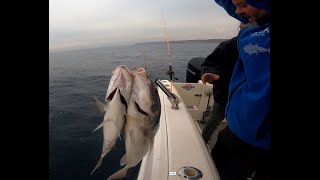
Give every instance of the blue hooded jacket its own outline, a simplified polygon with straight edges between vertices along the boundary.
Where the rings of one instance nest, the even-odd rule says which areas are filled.
[[[239,58],[234,68],[230,83],[228,102],[226,108],[226,117],[229,129],[238,137],[245,142],[259,148],[270,149],[270,77],[270,22],[260,25],[241,29],[238,36],[238,42]],[[214,0],[226,10],[228,14],[244,23],[248,23],[248,18],[235,14],[236,7],[231,0]],[[267,0],[246,0],[246,2],[252,6],[269,11],[270,10],[269,1]]]

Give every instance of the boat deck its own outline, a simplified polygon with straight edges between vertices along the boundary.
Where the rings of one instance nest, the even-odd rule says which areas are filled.
[[[189,178],[196,179],[200,177],[203,179],[220,180],[219,175],[211,156],[209,147],[204,142],[200,133],[201,129],[192,117],[185,103],[187,101],[181,101],[176,109],[168,97],[162,90],[158,90],[160,101],[161,99],[161,107],[160,126],[154,138],[153,146],[150,150],[144,157],[139,171],[138,180],[153,179],[159,179],[176,180]],[[172,92],[180,99],[182,99],[176,88],[172,88]],[[170,85],[170,81],[162,81],[163,85],[167,89]],[[196,98],[200,98],[199,96],[195,96]],[[203,90],[200,87],[199,90]],[[201,111],[199,114],[203,114]]]

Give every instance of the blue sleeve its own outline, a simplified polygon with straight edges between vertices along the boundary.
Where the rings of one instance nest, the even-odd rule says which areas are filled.
[[[238,20],[244,23],[249,23],[248,18],[245,17],[241,15],[238,15],[234,12],[236,11],[236,7],[232,2],[232,0],[215,0],[216,3],[225,9],[228,14]]]

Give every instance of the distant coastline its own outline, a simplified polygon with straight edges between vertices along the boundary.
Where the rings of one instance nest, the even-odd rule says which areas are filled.
[[[215,43],[219,43],[228,39],[195,39],[193,40],[180,40],[170,41],[170,43],[181,43],[196,42],[202,42]],[[154,43],[167,43],[164,41],[156,41],[152,42],[144,42],[136,43],[133,45],[140,45]]]
[[[136,46],[143,45],[159,43],[166,43],[166,41],[155,41],[153,42],[141,42],[132,44],[122,45],[113,45],[115,46],[109,45],[101,45],[93,47],[79,47],[67,48],[49,49],[49,53],[61,52],[70,51],[86,50],[91,49],[107,48],[112,47],[132,46],[138,45]],[[193,40],[174,40],[169,42],[172,43],[194,43],[198,42],[212,43],[219,43],[228,39],[195,39]]]

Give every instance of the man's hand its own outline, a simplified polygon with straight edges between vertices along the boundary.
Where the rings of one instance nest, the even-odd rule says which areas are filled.
[[[217,80],[221,77],[219,75],[211,73],[206,73],[202,75],[201,79],[204,84],[206,84],[206,82],[211,83],[216,80]]]

